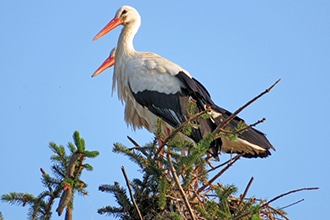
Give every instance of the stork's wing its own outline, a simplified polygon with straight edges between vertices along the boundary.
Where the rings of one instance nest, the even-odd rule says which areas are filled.
[[[135,59],[133,57],[130,61],[130,66],[127,67],[127,73],[134,72],[134,74],[129,75],[129,87],[134,97],[138,103],[147,108],[156,115],[161,118],[171,126],[176,127],[185,121],[186,121],[189,116],[187,113],[187,106],[189,95],[188,87],[181,80],[177,75],[181,69],[181,67],[153,53],[143,53]],[[187,75],[188,79],[191,76]]]
[[[266,157],[271,154],[269,150],[270,149],[276,150],[267,139],[265,134],[253,128],[248,128],[243,132],[239,133],[237,140],[231,141],[225,137],[221,138],[222,142],[221,150],[228,153],[244,153],[244,157]],[[206,125],[211,125],[211,128],[206,128],[200,127],[202,135],[204,135],[206,131],[212,130],[226,120],[232,115],[232,113],[216,105],[212,100],[207,90],[201,83],[196,80],[192,78],[188,77],[184,74],[179,73],[178,76],[183,83],[190,89],[188,89],[191,93],[190,95],[196,100],[199,105],[211,107],[212,111],[220,114],[216,114],[212,119],[213,124],[209,123]],[[240,123],[245,123],[244,120],[236,116],[229,124],[226,128],[233,129],[237,128]],[[219,146],[213,146],[215,149],[213,149],[213,154],[215,154],[216,149]]]
[[[148,71],[142,69],[139,74],[131,77],[129,85],[133,95],[137,102],[172,126],[177,127],[189,118],[188,104],[190,100],[195,100],[197,105],[195,111],[197,113],[205,110],[205,107],[211,107],[212,111],[211,118],[207,119],[200,118],[198,121],[199,125],[193,128],[190,136],[194,141],[198,142],[206,133],[211,132],[220,124],[226,120],[232,113],[218,106],[213,102],[209,93],[203,85],[183,70],[180,70],[173,74],[175,67],[172,66],[171,73],[168,75],[168,69],[161,69],[167,65],[158,65],[157,63],[152,66],[149,62]],[[265,157],[270,155],[269,148],[274,149],[263,133],[253,128],[249,128],[239,134],[237,139],[233,141],[227,137],[223,137],[211,143],[212,155],[216,158],[219,150],[231,153],[244,153],[244,157]],[[245,123],[241,118],[235,117],[226,128],[235,130],[240,122]]]

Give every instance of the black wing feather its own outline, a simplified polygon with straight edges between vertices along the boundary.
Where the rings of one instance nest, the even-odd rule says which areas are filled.
[[[219,117],[211,119],[204,119],[202,118],[198,119],[199,127],[197,128],[193,128],[190,136],[194,141],[198,142],[206,133],[211,132],[221,123],[227,119],[232,113],[218,106],[213,102],[209,93],[205,87],[197,80],[188,76],[188,75],[183,72],[179,72],[176,76],[180,81],[182,85],[181,90],[171,94],[167,94],[156,91],[152,91],[146,90],[135,93],[131,90],[134,97],[138,103],[147,108],[154,114],[162,119],[167,123],[173,127],[177,127],[189,118],[189,114],[187,111],[187,106],[190,98],[194,99],[197,103],[197,107],[196,111],[200,112],[204,110],[205,106],[209,106],[215,111],[221,114]],[[245,131],[237,136],[238,137],[253,144],[257,145],[265,149],[264,153],[254,154],[246,153],[243,157],[265,157],[271,154],[268,149],[273,148],[273,147],[263,133],[253,128],[249,128]],[[214,157],[218,157],[218,152],[221,148],[222,142],[220,138],[211,143],[211,152]],[[244,120],[236,116],[226,128],[236,128],[239,122]],[[245,153],[243,152],[233,152],[236,153]]]
[[[209,106],[215,111],[221,114],[219,117],[214,119],[214,123],[206,123],[210,126],[207,128],[200,126],[202,131],[201,132],[203,136],[207,132],[213,131],[217,126],[228,118],[232,115],[232,113],[218,106],[213,102],[209,93],[205,87],[197,80],[188,76],[181,71],[177,76],[190,90],[190,95],[197,100],[197,104],[204,106],[204,105]],[[259,153],[258,155],[246,153],[243,157],[266,157],[271,154],[269,148],[275,150],[264,134],[256,129],[252,128],[249,128],[237,136],[240,138],[265,149],[265,153]],[[244,120],[237,116],[229,123],[226,128],[237,128],[239,122],[244,122]],[[213,156],[215,156],[217,149],[221,149],[221,145],[217,146],[219,144],[223,144],[220,142],[218,143],[213,143],[213,146],[211,146],[213,152]],[[243,152],[235,152],[238,153],[245,153]]]

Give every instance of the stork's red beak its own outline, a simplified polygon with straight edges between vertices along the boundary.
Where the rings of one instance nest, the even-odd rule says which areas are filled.
[[[96,40],[100,38],[115,28],[121,24],[122,24],[121,18],[117,18],[115,17],[93,38],[93,40]]]
[[[115,57],[113,56],[109,56],[101,65],[92,75],[91,77],[94,77],[98,75],[108,68],[109,68],[114,65],[115,59]]]

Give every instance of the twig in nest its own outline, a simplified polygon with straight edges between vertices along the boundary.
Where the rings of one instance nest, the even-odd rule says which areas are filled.
[[[195,220],[195,217],[189,202],[187,197],[181,186],[180,181],[177,175],[174,167],[172,162],[172,158],[170,153],[168,153],[167,156],[168,161],[169,165],[171,171],[175,182],[183,199],[186,206],[190,214],[192,219]]]
[[[229,124],[231,120],[232,120],[243,110],[248,106],[261,97],[270,91],[281,79],[278,79],[277,81],[263,92],[249,101],[244,105],[237,110],[221,124],[219,124],[217,128],[211,133],[214,135],[215,135],[222,129]]]
[[[240,208],[241,204],[242,204],[247,193],[254,179],[254,177],[251,177],[251,178],[248,183],[245,190],[244,189],[244,193],[240,196],[240,201],[238,205],[238,211]]]
[[[214,167],[213,167],[206,172],[208,173],[217,169],[220,167],[221,167],[231,162],[231,161],[237,159],[235,158],[242,156],[239,154],[237,155],[233,158],[231,158],[225,162],[221,164]]]
[[[140,220],[143,220],[142,216],[138,207],[133,196],[132,189],[128,178],[125,170],[124,166],[122,166],[121,169],[125,178],[126,183],[129,190],[129,193],[134,206],[138,214]]]
[[[235,156],[233,160],[225,167],[210,180],[199,189],[198,189],[197,193],[198,193],[202,192],[205,188],[211,184],[220,176],[231,166],[242,156],[240,155],[236,155],[238,156]],[[193,198],[194,200],[195,195]]]
[[[273,207],[268,205],[267,207],[277,214],[284,218],[284,219],[289,220],[289,218],[285,216],[285,214],[279,210]]]
[[[272,202],[282,197],[290,194],[293,193],[305,190],[316,190],[320,188],[317,187],[312,187],[308,188],[302,188],[294,190],[292,190],[288,192],[281,194],[278,196],[277,196],[270,200],[266,203],[261,206],[261,208],[265,206],[270,204]]]
[[[164,139],[163,143],[159,148],[155,154],[154,157],[154,160],[162,150],[169,140],[170,140],[179,132],[189,123],[194,120],[200,117],[204,114],[208,112],[208,110],[204,110],[204,111],[198,113],[189,118],[188,120],[184,122],[178,127],[168,136]]]

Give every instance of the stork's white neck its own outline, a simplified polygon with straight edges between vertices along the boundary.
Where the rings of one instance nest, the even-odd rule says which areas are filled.
[[[127,99],[130,92],[129,90],[127,74],[126,70],[127,66],[127,62],[136,52],[134,48],[133,43],[134,37],[138,30],[140,26],[140,17],[138,16],[137,18],[125,24],[121,32],[120,36],[118,40],[116,53],[115,58],[115,62],[113,78],[112,92],[117,87],[118,98],[122,101]]]
[[[132,21],[129,23],[125,24],[121,32],[120,36],[118,40],[117,47],[116,56],[121,56],[125,57],[130,55],[131,54],[135,51],[133,43],[134,38],[139,28],[141,23],[140,18],[136,18],[138,19]]]

